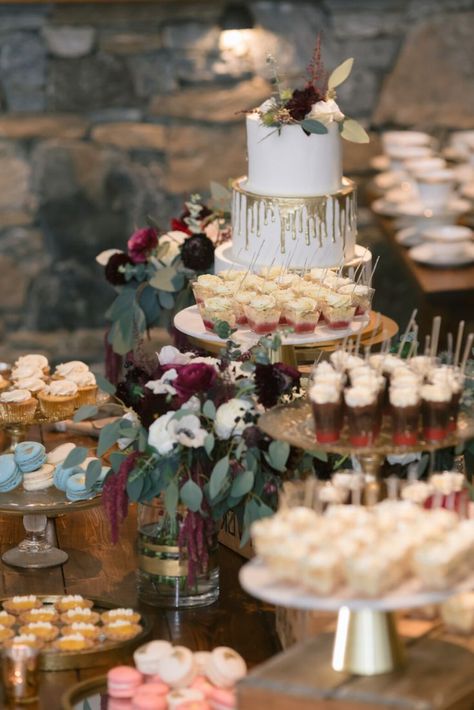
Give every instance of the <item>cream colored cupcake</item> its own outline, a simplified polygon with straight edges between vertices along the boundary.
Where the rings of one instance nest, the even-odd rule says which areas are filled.
[[[78,386],[73,382],[65,379],[51,382],[45,389],[38,393],[38,398],[42,413],[47,417],[55,417],[66,418],[71,416],[77,406],[78,396]]]
[[[20,365],[13,368],[11,372],[11,380],[16,383],[21,380],[32,378],[39,379],[43,379],[43,381],[47,377],[41,369],[33,366],[34,365]]]
[[[0,393],[8,389],[11,385],[10,381],[4,378],[0,375]]]
[[[33,376],[18,380],[16,383],[17,389],[23,389],[27,390],[34,395],[43,390],[46,385],[45,381],[37,377]]]
[[[15,367],[21,367],[25,366],[32,367],[43,372],[47,376],[50,370],[48,359],[44,355],[38,354],[27,354],[27,355],[19,357],[15,363]]]
[[[67,380],[74,382],[78,386],[77,399],[77,406],[90,405],[96,404],[98,388],[94,374],[90,371],[85,372],[71,372]]]
[[[32,421],[37,407],[38,402],[27,389],[15,389],[5,391],[0,394],[0,419],[6,423],[28,423]]]

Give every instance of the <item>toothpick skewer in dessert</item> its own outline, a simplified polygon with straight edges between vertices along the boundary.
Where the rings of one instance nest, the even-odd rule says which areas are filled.
[[[455,368],[458,364],[461,351],[462,341],[464,333],[465,322],[463,319],[459,322],[455,348],[453,364]]]

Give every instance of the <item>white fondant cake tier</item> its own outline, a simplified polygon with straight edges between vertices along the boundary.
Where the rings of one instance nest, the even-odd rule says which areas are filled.
[[[360,281],[362,283],[369,283],[372,266],[372,255],[369,249],[356,244],[353,258],[346,261],[343,266],[342,275],[353,278],[357,268],[360,275],[360,268],[363,272]],[[218,246],[215,251],[215,259],[214,270],[216,274],[229,269],[239,270],[248,268],[248,265],[244,264],[233,257],[232,242],[230,239]],[[252,267],[254,271],[258,271],[262,266],[268,266],[263,255],[262,262],[257,263]]]
[[[342,188],[332,194],[295,197],[266,196],[250,192],[246,178],[241,178],[233,182],[232,213],[232,251],[234,259],[245,265],[258,264],[264,265],[273,264],[298,269],[316,267],[330,267],[339,265],[354,257],[357,230],[356,223],[356,187],[352,181],[343,177]]]
[[[248,178],[247,189],[251,192],[263,195],[293,197],[324,195],[336,192],[340,189],[342,181],[342,149],[338,123],[330,123],[326,134],[306,134],[300,125],[284,125],[280,129],[264,126],[261,122],[258,114],[248,114],[246,119],[248,163]]]

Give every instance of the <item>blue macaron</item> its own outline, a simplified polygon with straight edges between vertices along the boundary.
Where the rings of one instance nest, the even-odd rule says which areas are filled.
[[[8,492],[18,487],[22,481],[22,474],[15,461],[13,454],[0,455],[0,492],[3,493]]]
[[[69,467],[64,469],[63,464],[58,464],[55,469],[54,473],[53,480],[55,487],[62,491],[66,491],[67,482],[70,477],[75,474],[84,473],[82,469],[78,466]]]
[[[25,473],[36,471],[43,465],[46,459],[46,454],[45,447],[41,444],[37,442],[26,441],[20,443],[15,447],[14,454],[14,458],[16,463],[22,472]]]
[[[80,473],[76,473],[68,478],[66,486],[66,497],[71,501],[76,501],[88,499],[93,497],[97,494],[92,490],[88,488],[87,489],[85,472],[83,471]]]

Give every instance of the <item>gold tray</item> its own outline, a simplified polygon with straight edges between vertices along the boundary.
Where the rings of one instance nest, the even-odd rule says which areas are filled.
[[[405,446],[396,446],[392,442],[390,425],[386,417],[381,433],[374,443],[367,447],[356,447],[349,442],[347,427],[342,432],[340,441],[328,444],[321,444],[315,440],[315,431],[310,403],[305,397],[287,405],[279,405],[262,414],[259,419],[258,425],[260,429],[273,438],[282,440],[294,446],[307,451],[323,451],[346,455],[372,455],[403,454],[419,451],[432,451],[456,445],[460,442],[474,437],[474,420],[461,414],[458,423],[458,428],[444,439],[435,443],[425,441],[421,435],[416,444]]]
[[[40,655],[40,671],[57,671],[81,669],[107,664],[114,665],[129,660],[130,654],[150,636],[153,625],[151,619],[140,611],[141,617],[140,624],[143,630],[134,638],[123,642],[111,641],[105,641],[91,649],[86,649],[81,651],[61,652],[53,650],[49,651],[43,651]],[[119,607],[118,605],[100,598],[88,597],[94,604],[93,609],[100,612]],[[62,595],[37,595],[38,599],[45,603],[54,604]],[[0,598],[1,602],[11,598],[10,596]]]
[[[76,710],[77,704],[86,701],[100,700],[101,696],[106,695],[107,689],[107,680],[106,676],[99,676],[99,677],[83,681],[73,685],[62,695],[61,702],[61,706],[62,710]]]
[[[36,491],[25,491],[21,486],[7,493],[0,493],[0,513],[8,515],[46,515],[52,517],[61,515],[66,513],[89,509],[97,506],[101,504],[101,495],[99,494],[92,498],[78,501],[71,501],[66,498],[65,492],[52,486],[47,489]]]

